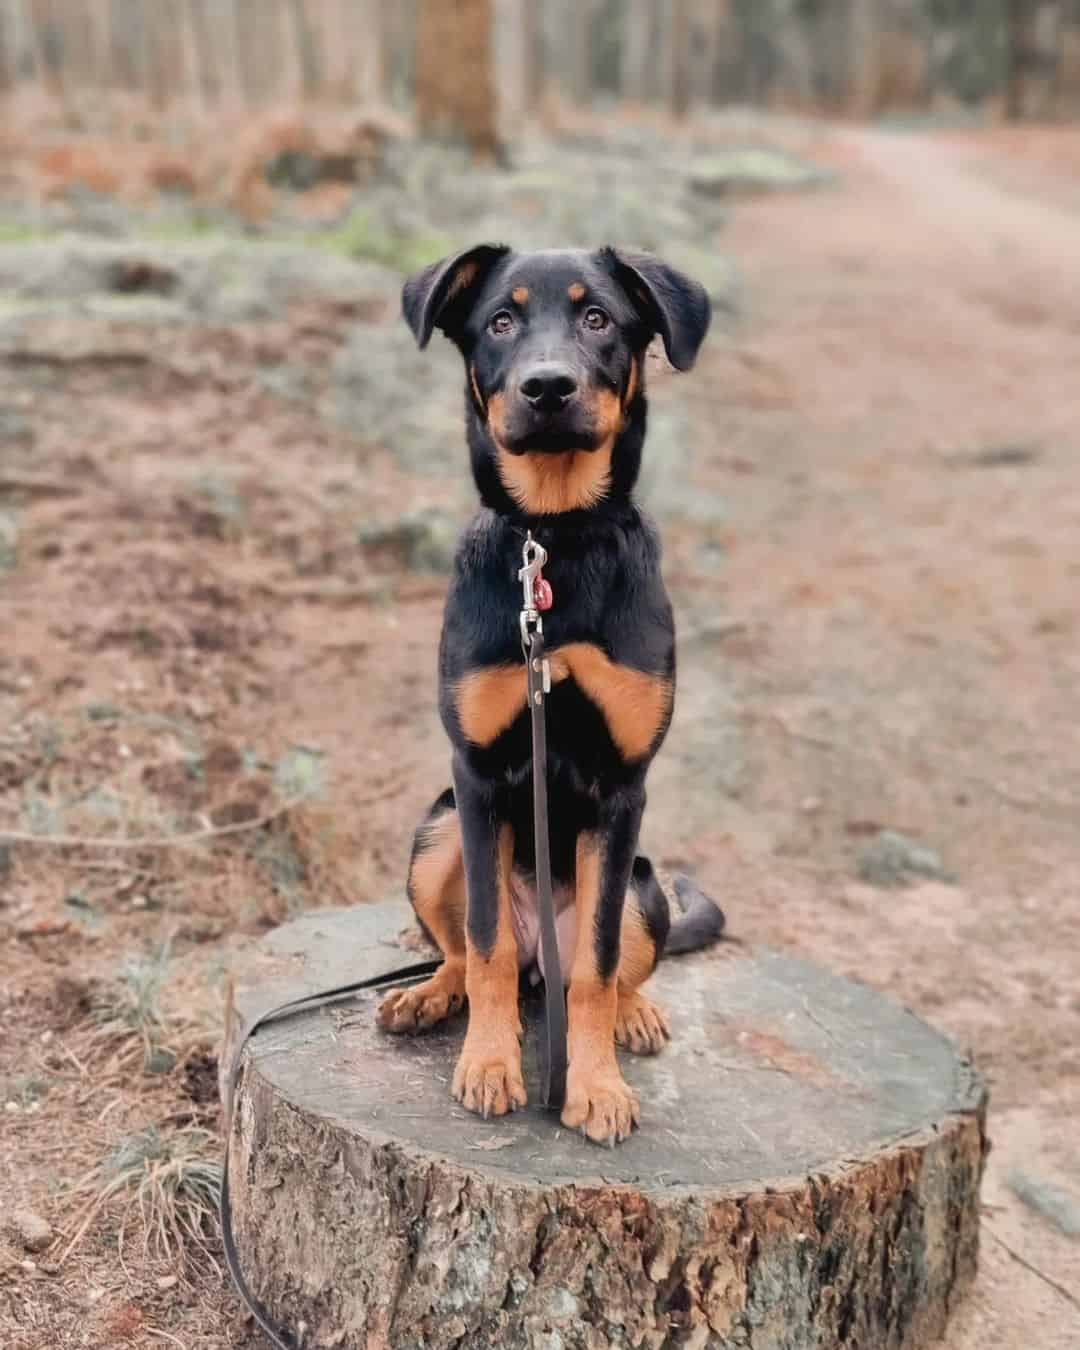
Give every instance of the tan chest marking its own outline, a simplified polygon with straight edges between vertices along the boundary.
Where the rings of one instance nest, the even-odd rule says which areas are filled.
[[[459,723],[468,740],[477,746],[487,746],[512,724],[527,703],[526,669],[523,663],[518,665],[500,665],[474,670],[458,681],[455,692],[455,702]]]
[[[553,684],[571,678],[603,714],[611,738],[624,757],[631,762],[641,758],[651,750],[670,712],[673,694],[671,680],[615,663],[598,647],[589,643],[571,643],[548,653]],[[486,747],[508,728],[527,705],[526,671],[523,664],[494,666],[471,672],[457,683],[455,699],[459,722],[469,742]]]
[[[555,671],[557,662],[565,662],[566,670],[586,695],[603,713],[612,740],[626,759],[632,761],[643,757],[653,746],[670,712],[673,692],[670,679],[615,663],[598,647],[589,643],[575,643],[559,648],[552,658],[552,679],[560,678]]]

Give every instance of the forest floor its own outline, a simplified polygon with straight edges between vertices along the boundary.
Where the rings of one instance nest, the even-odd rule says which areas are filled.
[[[672,733],[652,773],[644,844],[665,865],[688,867],[721,902],[739,939],[781,945],[890,993],[969,1048],[992,1091],[980,1277],[951,1323],[947,1350],[1067,1350],[1080,1342],[1080,502],[1080,132],[938,134],[815,126],[802,140],[834,182],[736,201],[715,240],[740,274],[738,310],[721,311],[697,371],[680,379],[656,368],[655,494],[680,630],[680,692]],[[112,259],[114,290],[137,289],[139,312],[100,298],[0,306],[0,585],[8,640],[0,651],[0,827],[47,838],[0,848],[0,1343],[17,1350],[123,1346],[239,1350],[260,1344],[217,1265],[221,1254],[199,1208],[198,1163],[219,1150],[214,1055],[228,952],[305,906],[366,901],[400,891],[414,822],[448,778],[433,681],[447,539],[467,503],[461,440],[453,433],[400,455],[364,439],[364,369],[397,330],[394,277],[333,272],[321,289],[282,285],[268,311],[246,291],[196,319],[179,315],[164,244]],[[925,875],[888,887],[879,856],[885,829],[928,851]],[[215,831],[191,844],[118,849],[62,846],[58,835],[170,836]],[[151,1214],[176,1215],[207,1234],[203,1255],[143,1220],[138,1184]],[[58,240],[19,257],[19,269],[58,258],[63,286],[81,284],[78,259]],[[22,1207],[51,1223],[55,1241],[34,1253],[9,1224]],[[244,287],[244,260],[228,257],[228,285]],[[456,383],[452,351],[430,357]]]

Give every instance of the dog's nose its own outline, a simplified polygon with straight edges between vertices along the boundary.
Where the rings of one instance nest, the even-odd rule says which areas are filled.
[[[543,411],[555,411],[563,407],[577,391],[577,382],[567,368],[552,364],[546,364],[532,369],[520,385],[520,392],[535,409]]]

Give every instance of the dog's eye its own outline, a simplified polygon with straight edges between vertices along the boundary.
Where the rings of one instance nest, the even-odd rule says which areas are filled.
[[[586,310],[583,319],[585,326],[594,331],[602,331],[607,328],[610,322],[609,316],[601,309],[594,306]]]
[[[505,335],[513,329],[515,321],[511,313],[507,309],[496,313],[489,321],[488,328],[494,335]]]

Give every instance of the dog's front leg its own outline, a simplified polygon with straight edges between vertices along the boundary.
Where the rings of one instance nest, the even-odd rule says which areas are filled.
[[[476,778],[459,756],[454,759],[454,784],[461,829],[467,897],[466,940],[466,992],[469,1006],[467,1035],[453,1076],[452,1095],[465,1106],[485,1116],[501,1115],[527,1102],[521,1067],[517,948],[511,920],[510,879],[513,857],[513,833],[509,824],[498,820],[491,786]]]
[[[561,1121],[569,1127],[578,1128],[592,1140],[612,1145],[628,1136],[639,1117],[639,1100],[623,1079],[616,1057],[615,1034],[621,914],[630,877],[644,803],[644,793],[639,789],[624,794],[603,807],[599,829],[579,835],[576,856],[576,940],[568,1002],[569,1017],[567,1094]]]

